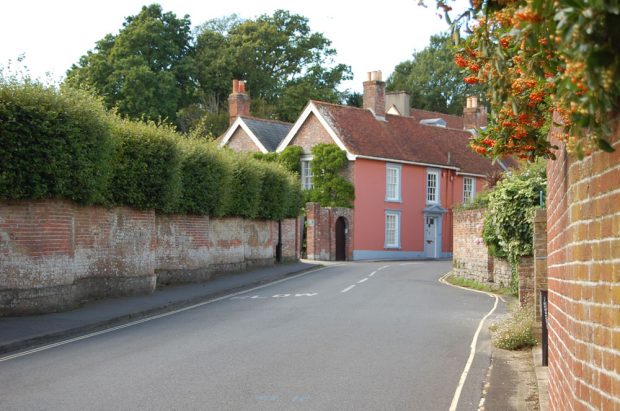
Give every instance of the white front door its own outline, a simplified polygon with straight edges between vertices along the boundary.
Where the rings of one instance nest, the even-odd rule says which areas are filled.
[[[424,245],[425,257],[430,258],[438,258],[438,235],[438,231],[437,224],[438,226],[438,221],[437,217],[433,217],[427,216],[425,219],[425,243]]]

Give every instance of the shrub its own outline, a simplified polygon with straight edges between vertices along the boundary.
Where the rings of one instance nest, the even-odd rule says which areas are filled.
[[[297,175],[301,175],[301,156],[303,155],[303,151],[302,147],[288,145],[280,154],[279,152],[278,162],[284,166],[284,168],[291,172],[297,173]]]
[[[287,174],[283,168],[275,163],[259,163],[259,168],[261,179],[261,195],[260,204],[257,215],[258,218],[265,219],[279,220],[284,218],[286,212],[288,188]]]
[[[222,216],[226,211],[226,195],[231,182],[231,162],[224,154],[213,145],[202,140],[190,139],[180,141],[181,164],[180,168],[181,178],[181,197],[178,206],[179,212],[195,214],[206,214],[214,216]]]
[[[88,204],[104,202],[110,175],[111,138],[105,111],[101,102],[83,92],[72,90],[58,90],[35,83],[0,82],[0,197],[9,199],[65,198]]]
[[[141,209],[153,208],[165,212],[173,212],[178,211],[178,201],[181,190],[180,172],[179,171],[180,159],[176,133],[168,126],[150,123],[135,122],[114,117],[112,121],[112,127],[115,144],[114,170],[111,191],[111,196],[114,204],[127,205]]]
[[[289,173],[287,176],[287,199],[285,211],[285,218],[294,218],[299,216],[304,206],[304,198],[300,183],[299,176],[298,174]]]
[[[228,157],[231,162],[232,171],[231,176],[231,183],[229,187],[229,194],[225,210],[227,216],[235,216],[249,218],[255,218],[257,217],[261,199],[261,173],[259,169],[259,162],[247,156],[229,152]]]
[[[520,307],[516,306],[511,309],[510,315],[498,324],[492,324],[490,327],[492,343],[495,347],[508,350],[516,350],[536,345],[536,340],[532,332],[532,328],[534,321],[534,310],[532,306],[528,306]]]

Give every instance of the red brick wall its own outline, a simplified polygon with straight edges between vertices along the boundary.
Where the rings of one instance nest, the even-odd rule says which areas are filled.
[[[289,145],[294,145],[302,147],[305,153],[309,154],[314,146],[320,143],[332,144],[334,141],[314,114],[310,114],[298,131],[294,138],[292,140]]]
[[[278,236],[278,222],[182,215],[162,216],[150,211],[139,211],[124,207],[108,209],[101,207],[83,207],[67,201],[49,200],[25,202],[0,202],[0,315],[21,314],[56,311],[71,308],[85,299],[153,292],[157,281],[167,283],[207,280],[217,273],[273,263]],[[298,257],[300,237],[295,219],[283,220],[283,257],[290,260]]]
[[[558,159],[547,163],[548,183],[548,204],[547,208],[548,242],[549,340],[549,381],[550,409],[559,411],[576,409],[620,410],[620,131],[616,130],[611,142],[616,151],[612,153],[597,152],[581,160],[568,155],[561,144],[557,153]]]
[[[225,146],[237,152],[259,152],[260,150],[256,144],[252,140],[246,132],[240,127],[238,127],[233,134]]]
[[[307,229],[307,259],[316,260],[332,261],[336,259],[336,243],[335,230],[336,222],[339,217],[344,217],[346,222],[346,255],[348,260],[351,260],[353,255],[353,210],[348,208],[332,207],[320,207],[319,203],[306,203]]]
[[[483,241],[482,234],[484,215],[485,209],[453,211],[453,273],[460,276],[482,282],[486,282],[492,280],[492,270],[493,262]]]
[[[140,211],[127,208],[80,207],[68,201],[50,200],[22,202],[0,202],[0,298],[0,315],[11,313],[21,314],[69,308],[82,300],[101,295],[120,295],[149,292],[154,289],[156,280],[154,272],[156,239],[154,227],[155,215],[153,211]]]

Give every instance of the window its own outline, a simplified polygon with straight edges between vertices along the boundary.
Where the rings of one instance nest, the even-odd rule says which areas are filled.
[[[401,166],[392,164],[386,164],[386,194],[385,201],[401,201],[401,191],[400,186]]]
[[[302,187],[304,190],[313,189],[313,184],[312,179],[313,177],[311,165],[311,160],[301,160],[301,179]]]
[[[427,176],[427,203],[439,203],[439,173],[436,171],[428,171]]]
[[[396,211],[386,211],[385,218],[385,248],[400,248],[400,213]]]
[[[471,177],[464,177],[463,180],[463,202],[465,203],[473,201],[475,193],[475,178]]]

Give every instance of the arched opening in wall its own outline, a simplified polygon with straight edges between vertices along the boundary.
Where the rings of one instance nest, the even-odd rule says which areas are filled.
[[[335,228],[336,250],[336,261],[346,261],[346,233],[347,229],[346,224],[346,219],[341,216],[336,221]]]

